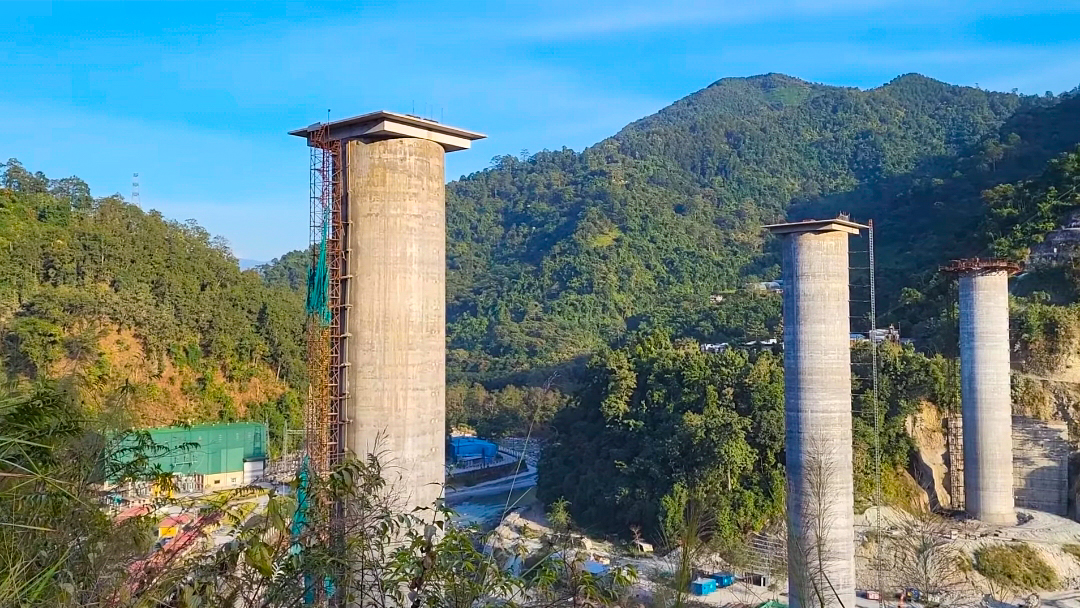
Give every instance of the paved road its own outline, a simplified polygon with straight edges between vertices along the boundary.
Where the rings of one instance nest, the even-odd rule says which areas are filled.
[[[526,470],[518,474],[489,481],[472,486],[458,489],[448,488],[445,493],[445,497],[448,504],[460,503],[466,499],[508,492],[512,489],[516,490],[531,487],[536,484],[536,470],[530,465]]]
[[[1045,594],[1042,597],[1042,605],[1046,607],[1055,608],[1080,608],[1080,590],[1070,590]]]

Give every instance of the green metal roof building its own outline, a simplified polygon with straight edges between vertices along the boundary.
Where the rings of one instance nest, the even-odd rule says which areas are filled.
[[[168,449],[150,459],[150,465],[159,465],[165,473],[210,475],[243,471],[245,461],[263,460],[267,458],[268,431],[266,424],[253,422],[148,429],[153,442]],[[187,449],[180,449],[186,444],[198,444]]]

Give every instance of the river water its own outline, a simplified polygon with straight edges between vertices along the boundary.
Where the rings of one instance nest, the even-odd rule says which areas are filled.
[[[454,520],[467,525],[477,524],[483,529],[490,529],[498,524],[504,512],[532,504],[535,500],[535,489],[531,487],[515,489],[511,492],[504,491],[478,496],[465,497],[456,503],[452,498],[448,500],[448,504],[456,513]],[[509,510],[507,508],[509,497]]]

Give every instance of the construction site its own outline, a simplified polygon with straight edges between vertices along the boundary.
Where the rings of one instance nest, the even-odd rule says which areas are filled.
[[[871,384],[876,401],[879,341],[866,340],[872,356],[868,364],[852,360],[850,332],[875,336],[873,226],[839,219],[771,225],[767,229],[782,239],[785,396],[788,496],[787,520],[750,536],[746,562],[738,566],[719,560],[699,559],[700,572],[730,572],[732,576],[708,575],[721,583],[692,587],[697,601],[715,605],[757,605],[775,601],[791,606],[876,606],[885,604],[984,605],[987,600],[1068,607],[1080,606],[1080,564],[1072,554],[1080,541],[1080,524],[1068,518],[1068,459],[1072,450],[1066,423],[1012,415],[1007,275],[1018,270],[1014,264],[995,260],[961,260],[941,270],[959,277],[960,412],[944,416],[930,405],[908,422],[918,454],[909,475],[921,489],[923,499],[905,509],[885,504],[882,488],[881,427],[876,428],[874,501],[856,510],[852,486],[852,412],[876,404],[853,406],[851,387],[855,379]],[[971,562],[982,549],[1019,546],[1028,548],[1052,567],[1065,590],[1034,597],[1020,589],[999,589],[973,570],[942,565]],[[601,563],[631,564],[646,575],[640,586],[643,601],[662,591],[672,575],[672,560],[640,556],[616,545],[597,542],[588,557]],[[521,529],[545,525],[541,513],[510,519],[496,530],[501,544],[510,554],[518,544],[531,542]],[[862,233],[866,251],[850,252],[847,242]],[[869,304],[869,311],[859,310],[859,302]],[[923,583],[913,587],[921,572]]]
[[[406,509],[430,505],[443,494],[445,482],[445,245],[444,154],[467,148],[483,135],[409,115],[377,112],[291,131],[310,146],[311,267],[307,295],[307,352],[311,384],[306,403],[302,453],[290,466],[323,475],[349,456],[376,454],[386,462],[390,485]],[[751,538],[749,566],[734,579],[759,599],[780,601],[793,607],[877,605],[918,589],[897,589],[887,538],[902,535],[911,518],[883,504],[879,445],[875,446],[877,486],[874,503],[857,515],[854,502],[852,450],[852,380],[863,373],[877,395],[877,340],[866,340],[873,354],[869,369],[852,369],[852,334],[877,336],[874,284],[873,227],[843,217],[766,226],[781,243],[783,288],[787,509],[785,525]],[[1019,268],[1008,262],[975,259],[958,261],[941,271],[958,276],[962,414],[937,418],[938,454],[924,454],[928,508],[939,513],[939,537],[968,554],[986,542],[1030,542],[1051,557],[1065,579],[1080,577],[1080,565],[1062,554],[1062,545],[1080,542],[1080,525],[1068,521],[1068,432],[1059,424],[1011,416],[1008,277]],[[659,559],[624,556],[613,546],[589,554],[601,563],[629,562],[645,571],[664,569]],[[854,282],[849,239],[867,237],[868,279]],[[497,526],[501,549],[527,545],[521,522]],[[867,289],[868,314],[854,314],[852,290]],[[721,593],[702,595],[706,603],[748,603]],[[854,327],[852,319],[869,320],[869,327]],[[643,580],[640,591],[647,596],[651,585]]]
[[[408,507],[431,504],[441,495],[445,472],[445,183],[444,154],[463,149],[484,136],[410,115],[376,112],[340,121],[316,124],[290,133],[305,138],[311,150],[310,199],[312,268],[309,275],[306,330],[310,388],[305,410],[305,451],[307,465],[313,473],[324,473],[342,461],[347,451],[360,456],[378,454],[385,459],[392,485]]]

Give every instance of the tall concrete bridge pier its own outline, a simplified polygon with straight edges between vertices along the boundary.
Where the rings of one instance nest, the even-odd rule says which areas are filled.
[[[1009,331],[1008,276],[1019,268],[1009,261],[968,259],[955,261],[942,270],[958,275],[962,414],[963,427],[964,489],[965,510],[971,516],[986,523],[1016,525],[1013,489],[1013,461]]]
[[[385,477],[405,508],[431,506],[440,495],[445,478],[445,312],[446,288],[445,153],[468,148],[483,135],[413,116],[382,111],[292,131],[292,135],[307,137],[309,145],[333,149],[335,223],[331,239],[340,244],[342,262],[329,278],[331,292],[339,290],[330,360],[330,417],[340,418],[340,443],[329,432],[329,451],[348,452],[362,459],[375,452],[383,458]]]
[[[782,239],[786,452],[788,483],[788,557],[789,603],[794,608],[855,605],[854,513],[853,468],[848,237],[867,227],[842,219],[770,225],[765,227]]]

